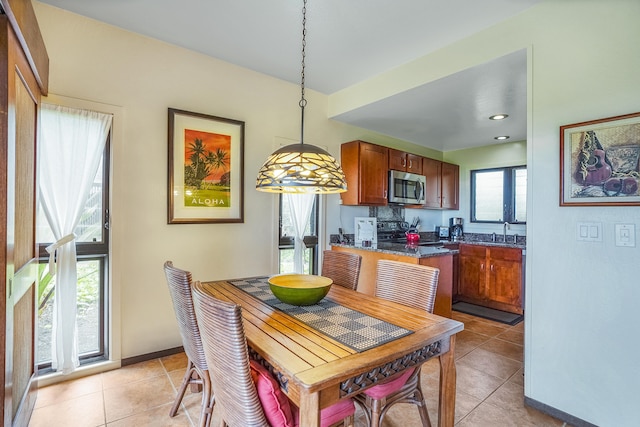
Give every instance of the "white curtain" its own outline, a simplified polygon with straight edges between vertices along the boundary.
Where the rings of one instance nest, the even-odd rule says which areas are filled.
[[[65,374],[71,373],[79,366],[76,319],[77,303],[77,277],[76,250],[74,230],[78,224],[100,163],[113,116],[96,112],[43,104],[41,110],[41,140],[39,146],[40,199],[45,214],[56,241],[46,249],[50,254],[50,274],[57,274],[54,304],[52,344],[52,368]]]
[[[311,193],[285,193],[283,197],[287,198],[292,220],[295,228],[294,265],[294,272],[299,273],[304,273],[304,260],[305,246],[303,238],[305,230],[309,220],[315,198],[315,194]]]

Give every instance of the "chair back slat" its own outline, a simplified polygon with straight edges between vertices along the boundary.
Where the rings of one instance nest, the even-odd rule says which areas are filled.
[[[190,272],[174,267],[171,261],[167,261],[164,265],[165,274],[173,304],[175,314],[178,324],[184,349],[187,356],[198,368],[204,371],[208,370],[199,329],[195,314],[191,292],[192,276]]]
[[[222,418],[229,427],[240,427],[269,426],[264,415],[260,401],[251,376],[247,344],[242,321],[241,307],[235,304],[217,299],[207,293],[202,284],[196,280],[193,286],[193,298],[197,319],[199,323],[207,361],[213,379],[213,386],[217,404],[221,411]]]
[[[405,305],[425,310],[432,313],[434,306],[439,275],[439,269],[434,267],[389,260],[379,260],[377,266],[376,296]]]
[[[357,289],[362,257],[358,254],[328,250],[324,250],[323,255],[322,268],[321,275],[332,279],[333,283],[353,290]]]

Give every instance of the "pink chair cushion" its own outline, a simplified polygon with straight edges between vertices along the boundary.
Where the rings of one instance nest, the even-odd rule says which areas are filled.
[[[299,410],[288,398],[282,391],[270,372],[257,361],[250,360],[251,373],[265,416],[272,427],[299,427]],[[355,405],[351,399],[347,399],[321,410],[321,427],[328,427],[355,413]]]
[[[250,359],[251,374],[257,390],[258,396],[267,420],[272,427],[294,427],[298,424],[293,420],[298,420],[293,415],[291,406],[288,397],[283,393],[278,384],[269,371],[258,362]]]
[[[347,400],[342,400],[335,404],[321,410],[321,427],[327,427],[337,423],[347,417],[355,414],[355,405],[351,399],[345,399]],[[299,427],[299,408],[292,403],[291,405],[293,414],[296,421],[296,427]]]
[[[414,373],[415,368],[410,368],[412,369],[407,369],[404,373],[397,378],[391,381],[378,385],[372,387],[364,391],[364,393],[374,399],[379,400],[399,390],[403,387],[410,376]]]

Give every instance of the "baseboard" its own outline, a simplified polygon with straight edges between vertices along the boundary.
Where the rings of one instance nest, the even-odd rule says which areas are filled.
[[[583,420],[564,412],[545,404],[525,396],[524,401],[525,405],[529,406],[544,413],[562,421],[574,427],[599,427],[596,425]]]
[[[122,359],[121,364],[122,367],[163,357],[164,357],[183,352],[184,350],[182,346],[178,347],[150,353],[131,357]]]

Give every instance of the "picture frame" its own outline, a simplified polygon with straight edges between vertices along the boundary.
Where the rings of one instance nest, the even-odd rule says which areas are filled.
[[[168,113],[168,224],[229,223],[244,223],[244,135],[245,123],[241,121],[204,114],[169,108]]]
[[[560,206],[640,206],[640,112],[578,123],[560,127]]]

